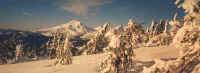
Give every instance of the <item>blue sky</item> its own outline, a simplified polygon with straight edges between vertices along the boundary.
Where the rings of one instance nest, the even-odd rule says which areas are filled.
[[[151,23],[151,20],[154,19],[157,21],[162,18],[163,19],[171,19],[175,12],[179,12],[180,16],[184,16],[181,9],[177,9],[173,2],[176,0],[1,0],[0,3],[0,24],[1,28],[6,28],[15,27],[20,29],[29,28],[33,28],[41,26],[48,26],[65,23],[73,19],[79,20],[84,23],[91,27],[104,24],[106,22],[110,22],[115,25],[120,24],[126,24],[130,18],[134,18],[138,23]]]

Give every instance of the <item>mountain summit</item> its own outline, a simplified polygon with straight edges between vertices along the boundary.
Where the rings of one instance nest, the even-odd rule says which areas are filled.
[[[66,33],[71,35],[72,36],[76,36],[81,35],[88,32],[88,30],[86,26],[79,21],[77,20],[74,20],[70,21],[67,23],[54,26],[47,28],[40,29],[36,32],[41,32],[43,34],[47,36],[50,36],[51,33],[59,32],[60,33]]]

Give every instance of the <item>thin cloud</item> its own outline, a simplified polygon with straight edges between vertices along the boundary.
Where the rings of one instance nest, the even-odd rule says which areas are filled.
[[[32,16],[32,13],[28,12],[24,12],[23,15],[26,16]]]
[[[95,15],[94,11],[95,13],[97,9],[95,9],[106,4],[108,4],[112,3],[112,0],[59,0],[59,6],[60,8],[75,14],[77,15],[84,16]],[[93,12],[90,12],[91,11]]]

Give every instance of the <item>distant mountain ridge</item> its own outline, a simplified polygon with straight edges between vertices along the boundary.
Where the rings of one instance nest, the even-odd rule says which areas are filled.
[[[14,30],[9,29],[9,30],[0,29],[0,43],[3,42],[4,44],[4,41],[11,39],[15,41],[21,40],[23,44],[31,46],[35,46],[42,45],[39,43],[46,43],[47,40],[48,42],[49,37],[44,36],[39,33],[31,32],[28,31]],[[2,47],[1,45],[0,47]]]
[[[47,37],[38,33],[26,31],[17,30],[5,29],[0,29],[0,64],[2,64],[11,63],[7,60],[11,60],[14,59],[16,50],[16,46],[20,44],[22,44],[22,49],[20,50],[23,50],[23,55],[29,57],[43,56],[46,55],[47,51],[46,47],[45,49],[45,44],[49,39],[49,37]]]

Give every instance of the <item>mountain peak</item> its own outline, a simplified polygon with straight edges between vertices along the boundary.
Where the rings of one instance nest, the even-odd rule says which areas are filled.
[[[69,24],[71,23],[76,24],[81,24],[80,20],[72,20],[67,23]]]
[[[65,27],[70,27],[68,26],[73,27],[79,27],[77,28],[82,27],[86,28],[86,27],[83,23],[82,24],[80,20],[72,20],[62,25]]]
[[[50,32],[57,32],[64,33],[68,32],[70,35],[75,36],[83,34],[87,32],[88,31],[86,26],[83,24],[78,20],[72,20],[68,22],[64,24],[63,24],[48,28],[43,29],[39,32],[47,32],[47,34],[48,36]]]

